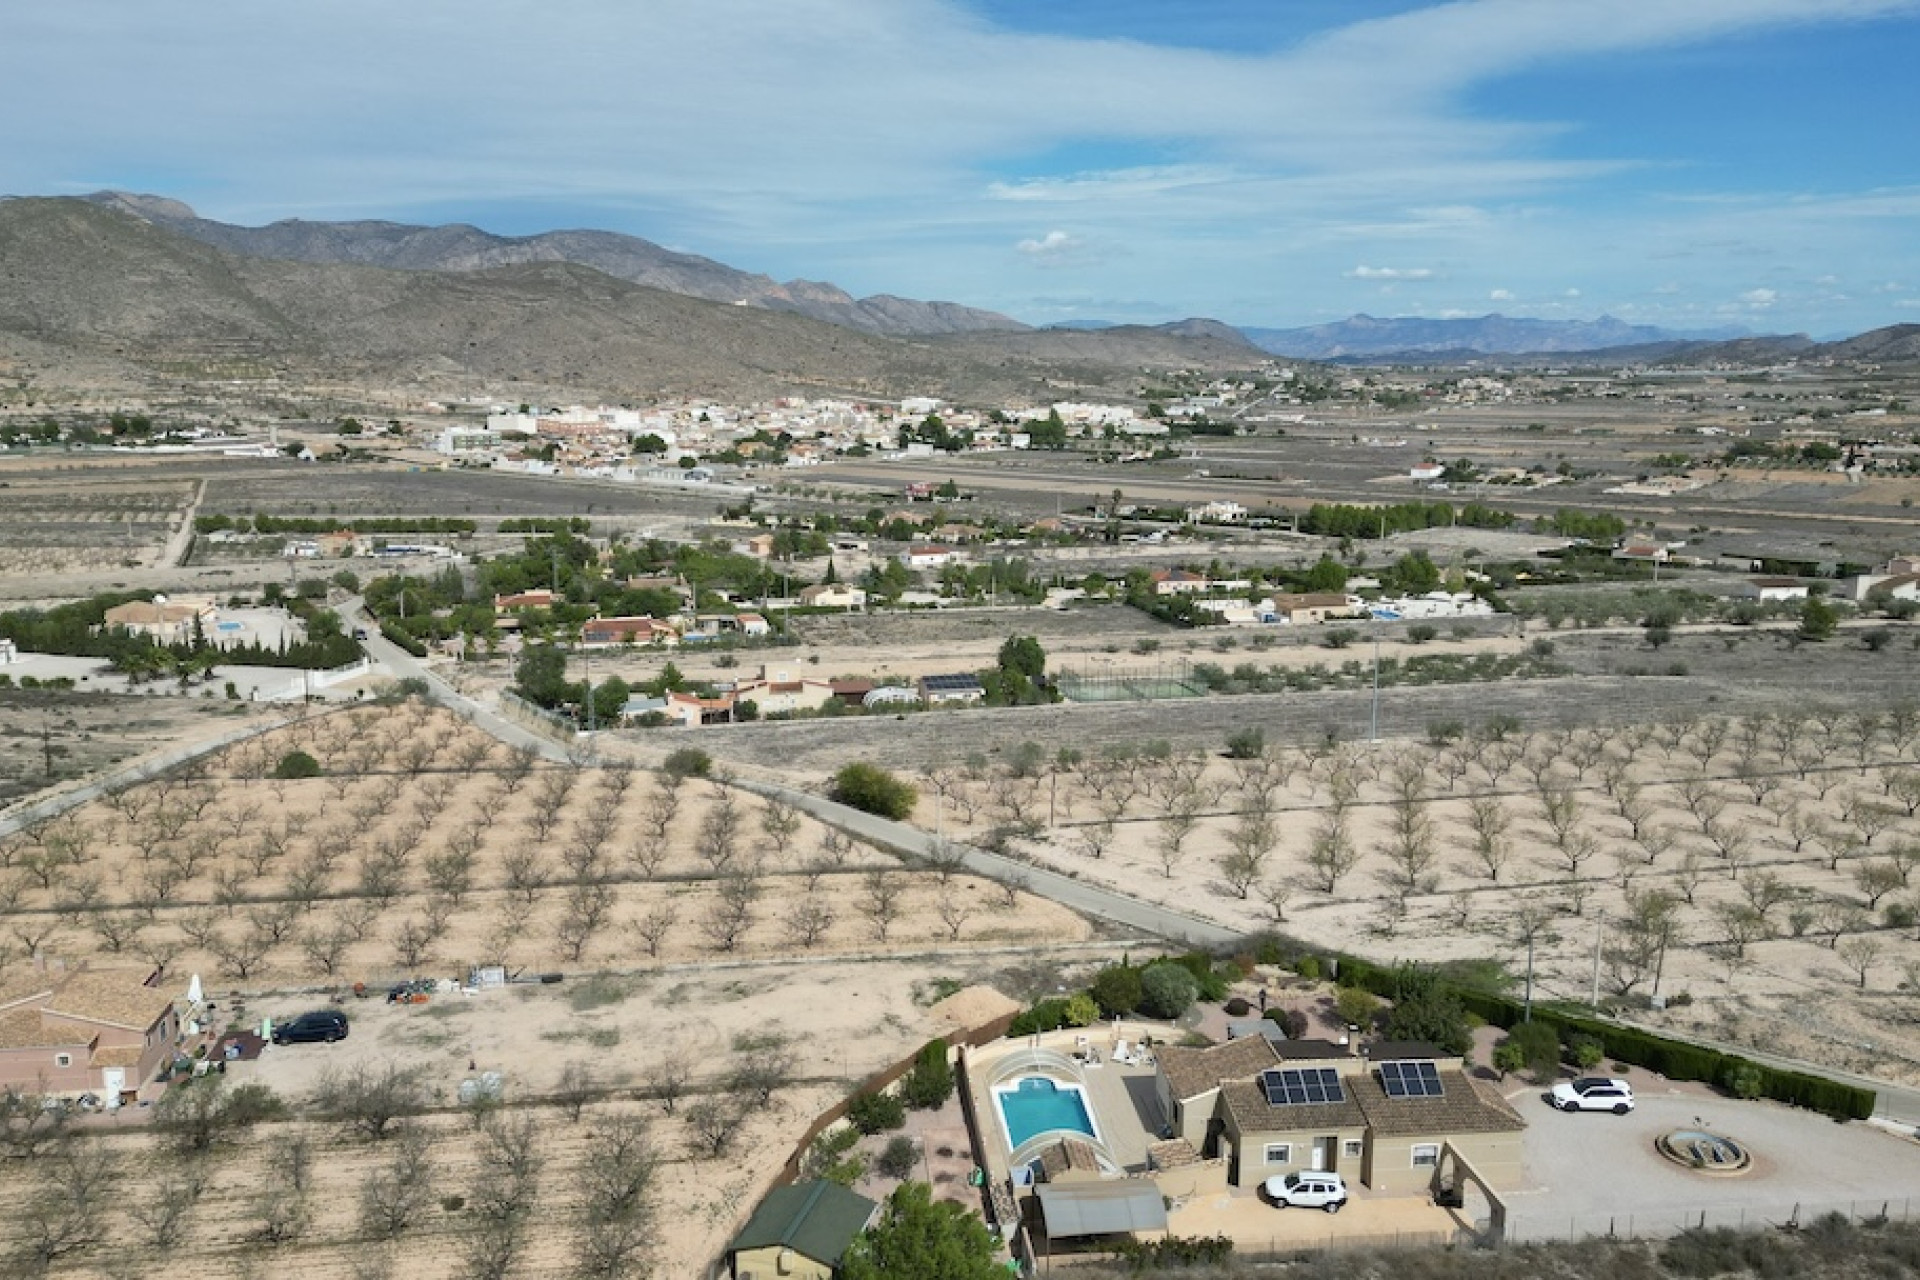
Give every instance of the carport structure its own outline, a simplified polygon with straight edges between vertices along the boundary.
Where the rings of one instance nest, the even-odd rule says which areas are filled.
[[[1053,1241],[1097,1237],[1127,1236],[1137,1238],[1143,1233],[1164,1232],[1169,1224],[1164,1200],[1156,1183],[1150,1177],[1092,1182],[1042,1184],[1036,1188],[1041,1220],[1039,1226],[1049,1255]]]

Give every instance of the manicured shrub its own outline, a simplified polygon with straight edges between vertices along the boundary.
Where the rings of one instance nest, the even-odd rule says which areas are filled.
[[[907,1106],[914,1109],[931,1110],[943,1106],[953,1094],[955,1083],[952,1067],[948,1059],[948,1043],[943,1039],[935,1039],[922,1048],[911,1068],[901,1082],[901,1096]]]
[[[1141,976],[1142,992],[1140,1010],[1149,1016],[1167,1020],[1176,1019],[1190,1007],[1199,994],[1198,984],[1189,970],[1177,963],[1161,961],[1146,967]]]
[[[317,777],[322,771],[320,764],[313,756],[303,751],[295,750],[284,755],[275,768],[272,776],[277,779],[301,779]]]
[[[1102,1014],[1111,1017],[1124,1016],[1138,1008],[1142,994],[1140,971],[1125,964],[1106,968],[1096,976],[1091,987],[1091,994]]]
[[[1243,998],[1237,996],[1226,1001],[1223,1007],[1225,1013],[1232,1017],[1246,1017],[1252,1012],[1251,1005]]]
[[[1076,1027],[1087,1027],[1098,1020],[1100,1013],[1099,1008],[1094,998],[1089,993],[1081,992],[1068,998],[1065,1016],[1068,1025]]]
[[[1605,1058],[1604,1048],[1597,1038],[1586,1034],[1577,1034],[1569,1038],[1566,1055],[1581,1072],[1590,1072],[1596,1069]]]
[[[846,1118],[860,1134],[872,1135],[901,1127],[905,1121],[905,1105],[899,1096],[885,1092],[856,1094],[849,1102]]]
[[[1544,1082],[1556,1077],[1560,1058],[1560,1040],[1556,1027],[1545,1021],[1538,1020],[1515,1027],[1496,1050],[1495,1066],[1504,1071],[1525,1070],[1536,1079]]]
[[[1357,987],[1341,987],[1335,998],[1335,1014],[1346,1024],[1359,1027],[1364,1031],[1370,1029],[1379,1012],[1381,1002],[1372,993]]]
[[[854,763],[844,766],[835,776],[829,794],[833,800],[875,815],[898,821],[910,816],[917,801],[917,793],[914,788],[878,766],[864,763]]]
[[[902,1135],[892,1138],[875,1161],[875,1170],[887,1178],[904,1179],[911,1175],[918,1160],[918,1153],[915,1143],[911,1138]]]
[[[663,771],[676,778],[703,777],[711,776],[712,758],[706,751],[692,747],[681,747],[668,754],[662,765]]]
[[[1276,1019],[1287,1039],[1300,1039],[1306,1034],[1309,1024],[1306,1014],[1301,1010],[1290,1008],[1277,1010],[1269,1009],[1268,1016]]]
[[[1319,960],[1312,956],[1305,956],[1300,958],[1295,967],[1296,972],[1302,977],[1311,980],[1318,980],[1321,976],[1321,966]]]

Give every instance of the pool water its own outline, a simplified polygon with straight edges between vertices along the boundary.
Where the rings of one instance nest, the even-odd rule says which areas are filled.
[[[237,632],[243,630],[245,624],[235,621],[221,621],[216,624],[216,630],[223,632]]]
[[[1097,1136],[1082,1090],[1075,1086],[1063,1085],[1043,1077],[1025,1077],[1012,1088],[996,1093],[1012,1148],[1017,1149],[1035,1135],[1052,1131],[1067,1130],[1093,1137]]]

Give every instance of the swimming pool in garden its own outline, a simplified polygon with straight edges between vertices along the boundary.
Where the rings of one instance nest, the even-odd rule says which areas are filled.
[[[1040,1076],[1028,1076],[994,1090],[1011,1149],[1017,1150],[1032,1137],[1046,1132],[1067,1131],[1098,1138],[1084,1092],[1080,1087]]]

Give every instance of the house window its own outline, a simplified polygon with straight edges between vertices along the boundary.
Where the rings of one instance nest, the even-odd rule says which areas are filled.
[[[1342,1144],[1342,1157],[1346,1159],[1360,1159],[1364,1153],[1364,1139],[1345,1139]]]
[[[59,1068],[70,1068],[73,1064],[73,1059],[71,1054],[65,1053],[59,1053],[55,1055],[55,1065]]]
[[[1267,1144],[1264,1149],[1264,1162],[1269,1165],[1283,1165],[1291,1163],[1291,1144],[1283,1143]]]
[[[1411,1149],[1412,1155],[1412,1167],[1418,1168],[1427,1167],[1437,1167],[1441,1150],[1439,1144],[1414,1144]]]

